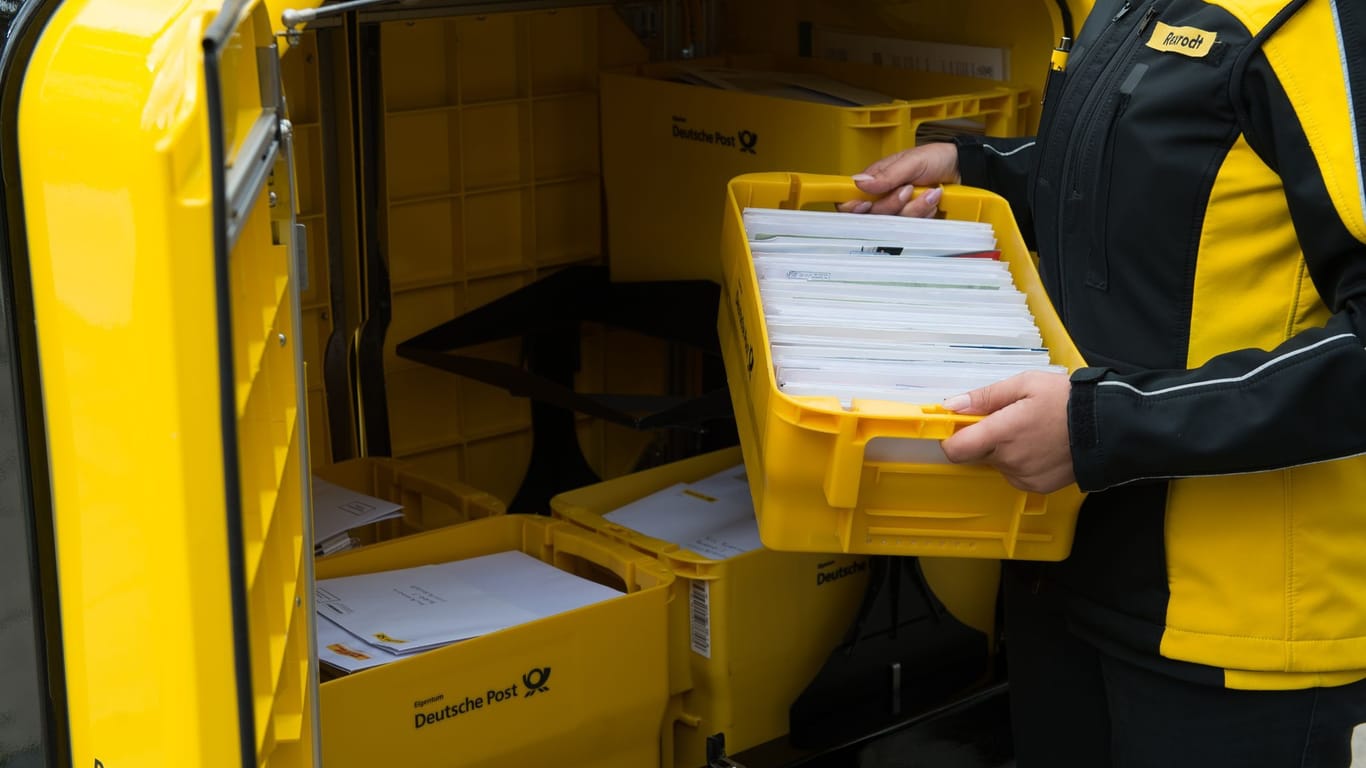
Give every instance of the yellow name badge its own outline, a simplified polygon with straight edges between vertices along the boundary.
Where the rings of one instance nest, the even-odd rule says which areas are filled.
[[[1146,44],[1150,48],[1161,51],[1177,53],[1194,58],[1204,58],[1212,50],[1217,38],[1217,33],[1192,27],[1174,27],[1158,22],[1151,37]]]

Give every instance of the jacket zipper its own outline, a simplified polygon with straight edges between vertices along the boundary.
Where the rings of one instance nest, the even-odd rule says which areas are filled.
[[[1117,72],[1123,73],[1124,66],[1115,67],[1116,58],[1124,51],[1125,63],[1132,55],[1133,50],[1132,41],[1125,41],[1118,44],[1101,70],[1097,84],[1084,97],[1080,113],[1088,115],[1080,130],[1074,127],[1068,134],[1065,147],[1075,146],[1078,139],[1087,136],[1094,126],[1098,104],[1092,103],[1103,98],[1113,87]],[[1075,162],[1075,153],[1068,151],[1064,156],[1058,187],[1059,202],[1055,225],[1058,248],[1061,248],[1065,240],[1063,209],[1068,205],[1075,194],[1076,181],[1073,177]],[[1062,257],[1060,253],[1057,260],[1058,280],[1058,296],[1057,307],[1061,319],[1065,320],[1066,285]],[[1141,36],[1158,12],[1157,4],[1150,4],[1141,18],[1132,35],[1135,40]],[[1103,38],[1132,8],[1132,1],[1126,1],[1111,19],[1099,38]]]
[[[1097,101],[1089,111],[1083,106],[1083,111],[1087,116],[1080,135],[1074,132],[1069,141],[1069,146],[1078,146],[1077,138],[1089,137],[1102,117],[1101,103],[1116,87],[1121,78],[1125,76],[1137,46],[1121,44],[1116,50],[1102,72],[1098,87],[1094,88],[1088,96],[1088,102],[1093,98]],[[1061,190],[1075,197],[1079,192],[1073,157],[1070,153],[1065,162],[1065,166],[1061,180]],[[1141,38],[1158,9],[1153,5],[1148,8],[1135,29],[1132,37],[1136,40]],[[1113,19],[1122,18],[1127,12],[1126,7],[1121,9]],[[1123,54],[1116,65],[1116,58],[1122,50]],[[1087,150],[1083,149],[1081,153],[1083,157],[1087,157]]]
[[[1087,285],[1103,290],[1108,290],[1108,252],[1109,205],[1110,195],[1108,182],[1113,172],[1115,137],[1118,132],[1118,124],[1129,104],[1131,93],[1121,92],[1117,105],[1106,131],[1100,174],[1102,182],[1093,193],[1097,213],[1090,233],[1091,243],[1085,279]]]

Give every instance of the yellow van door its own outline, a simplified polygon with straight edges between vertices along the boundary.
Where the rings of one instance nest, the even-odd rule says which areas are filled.
[[[246,0],[68,0],[57,7],[31,54],[19,103],[19,161],[50,469],[61,626],[73,766],[315,766],[316,678],[312,637],[312,567],[298,307],[290,137],[279,81],[279,52],[270,12],[263,3]]]

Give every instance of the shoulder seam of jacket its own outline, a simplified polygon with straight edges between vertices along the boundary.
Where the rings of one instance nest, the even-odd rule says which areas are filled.
[[[1292,0],[1284,5],[1271,19],[1260,25],[1255,32],[1249,27],[1252,38],[1233,64],[1228,86],[1230,101],[1234,106],[1237,123],[1244,136],[1248,138],[1249,144],[1264,161],[1279,172],[1278,164],[1271,163],[1258,147],[1259,141],[1247,113],[1247,106],[1240,91],[1248,68],[1254,56],[1258,54],[1265,56],[1262,46],[1266,39],[1288,21],[1308,0]],[[1239,16],[1226,6],[1220,5],[1247,27],[1247,20]]]
[[[1251,2],[1247,0],[1204,0],[1208,4],[1222,9],[1243,25],[1251,36],[1259,36],[1269,27],[1279,26],[1288,8],[1302,4],[1297,0],[1280,0],[1276,2]]]

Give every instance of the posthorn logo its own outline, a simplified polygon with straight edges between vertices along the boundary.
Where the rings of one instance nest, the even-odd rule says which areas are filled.
[[[534,668],[523,675],[522,680],[526,689],[525,697],[529,698],[537,693],[545,693],[549,691],[547,683],[552,670],[548,667],[543,668]]]

